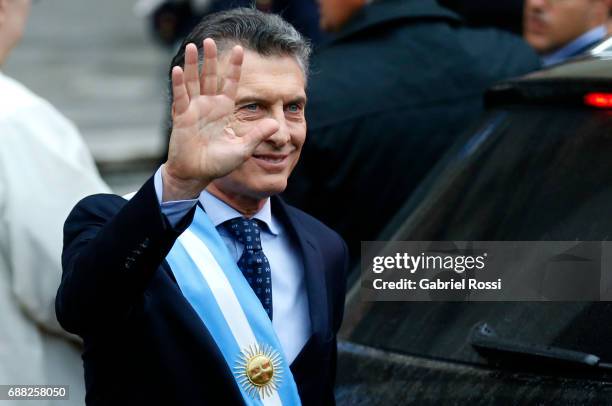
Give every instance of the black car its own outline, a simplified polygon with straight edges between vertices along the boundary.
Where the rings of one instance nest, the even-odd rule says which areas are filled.
[[[379,239],[384,240],[447,241],[604,241],[612,240],[612,41],[598,47],[591,55],[495,86],[486,94],[487,112],[479,124],[455,145],[411,198]],[[355,281],[349,297],[339,348],[337,398],[339,405],[462,404],[476,405],[535,404],[612,404],[612,302],[363,302],[359,296],[359,281]]]

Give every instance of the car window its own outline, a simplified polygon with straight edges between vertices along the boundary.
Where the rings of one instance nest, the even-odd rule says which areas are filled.
[[[462,139],[446,157],[429,180],[407,204],[387,234],[396,240],[448,240],[452,241],[515,240],[610,240],[612,236],[612,112],[577,106],[550,107],[530,105],[499,108],[489,113],[475,131]],[[352,341],[398,352],[483,364],[488,362],[476,353],[467,341],[470,331],[477,323],[485,321],[495,329],[499,336],[524,342],[558,346],[593,353],[608,361],[612,361],[612,303],[509,303],[421,303],[395,302],[362,303],[357,299],[351,302],[345,335]]]

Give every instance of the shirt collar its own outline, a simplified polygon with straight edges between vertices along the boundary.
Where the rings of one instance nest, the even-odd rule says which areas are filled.
[[[216,197],[206,190],[204,190],[200,195],[199,200],[208,216],[216,227],[227,221],[237,217],[243,217],[243,215],[223,201]],[[269,231],[274,235],[279,235],[279,228],[272,217],[271,206],[271,201],[269,197],[262,208],[252,217],[261,221],[266,224]]]
[[[563,47],[551,53],[542,56],[542,61],[544,66],[548,66],[565,60],[580,53],[591,45],[603,39],[608,34],[604,25],[600,25],[586,32],[574,40]]]

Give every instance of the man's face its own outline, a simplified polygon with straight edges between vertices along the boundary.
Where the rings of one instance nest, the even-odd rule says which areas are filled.
[[[245,134],[265,118],[274,118],[279,124],[279,130],[256,148],[253,156],[228,175],[215,180],[209,185],[209,189],[213,194],[226,196],[233,200],[242,198],[260,200],[282,192],[286,187],[288,178],[298,161],[306,135],[306,123],[304,113],[306,101],[304,73],[294,58],[287,56],[262,56],[250,50],[245,50],[243,66],[237,93],[234,117],[232,127],[237,136]],[[220,62],[220,71],[224,72],[229,60],[226,55]]]
[[[320,27],[326,31],[337,31],[349,20],[352,15],[365,5],[365,0],[317,0],[319,5],[320,15]]]
[[[600,16],[605,12],[606,5],[604,0],[525,0],[523,21],[524,25],[523,31],[525,40],[540,54],[548,53],[561,48],[592,28],[603,23]]]

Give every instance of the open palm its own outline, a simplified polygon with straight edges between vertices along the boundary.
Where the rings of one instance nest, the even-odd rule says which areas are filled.
[[[233,117],[244,52],[240,46],[235,46],[231,51],[223,80],[223,86],[219,86],[217,71],[217,50],[215,42],[208,37],[203,43],[204,53],[204,63],[201,75],[198,71],[198,50],[194,44],[187,44],[185,51],[184,70],[177,66],[172,69],[173,103],[173,125],[166,168],[174,176],[183,180],[199,180],[203,186],[214,179],[227,175],[251,156],[257,145],[277,131],[278,123],[272,119],[263,120],[249,132],[237,137],[232,128]]]

